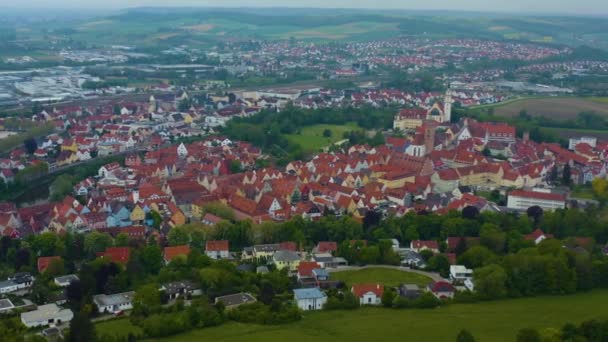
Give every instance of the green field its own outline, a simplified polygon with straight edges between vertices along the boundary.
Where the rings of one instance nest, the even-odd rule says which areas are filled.
[[[316,152],[332,144],[344,139],[342,134],[357,129],[357,125],[354,123],[348,123],[344,125],[337,125],[319,124],[302,128],[300,134],[293,134],[285,135],[290,142],[300,145],[306,152]],[[323,132],[328,128],[332,133],[330,137],[324,137]]]
[[[118,338],[132,334],[136,336],[140,336],[144,333],[141,328],[132,324],[128,318],[120,318],[122,319],[117,319],[103,322],[96,324],[96,330],[98,336],[110,336]]]
[[[325,311],[305,314],[301,322],[278,326],[266,326],[232,323],[217,327],[193,331],[166,339],[151,340],[173,342],[202,341],[254,341],[267,342],[280,341],[301,342],[316,341],[320,342],[351,341],[367,341],[377,339],[384,341],[454,341],[459,330],[465,328],[472,332],[477,341],[514,341],[517,331],[522,328],[529,327],[540,329],[557,328],[568,322],[578,323],[587,319],[608,319],[608,307],[603,304],[608,300],[608,290],[602,290],[568,296],[554,296],[487,302],[472,304],[455,304],[435,309],[424,310],[420,309],[398,310],[379,308],[367,308],[349,312],[341,311]],[[126,318],[124,327],[115,321],[96,325],[98,329],[127,330],[130,324]]]
[[[334,272],[331,273],[331,279],[344,281],[348,285],[363,283],[380,283],[386,286],[394,287],[402,283],[415,284],[422,286],[428,285],[433,280],[428,277],[415,273],[385,268],[365,268],[365,269]]]
[[[475,108],[482,109],[494,108],[494,115],[505,117],[515,117],[524,109],[530,116],[543,116],[554,119],[561,120],[576,119],[579,113],[584,112],[594,112],[608,117],[608,99],[601,97],[590,98],[584,97],[576,97],[528,97],[510,100],[493,105],[481,106]]]

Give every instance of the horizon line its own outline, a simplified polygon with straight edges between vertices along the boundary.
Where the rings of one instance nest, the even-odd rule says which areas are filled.
[[[107,11],[118,11],[144,9],[185,9],[189,8],[196,9],[217,9],[230,10],[263,9],[313,10],[321,10],[325,11],[336,10],[368,11],[385,12],[390,11],[413,12],[444,12],[495,15],[513,14],[531,16],[555,16],[574,17],[578,16],[593,17],[608,17],[608,12],[604,13],[582,12],[558,11],[531,11],[497,10],[499,11],[448,9],[425,9],[403,8],[394,7],[390,8],[344,7],[320,7],[282,6],[258,5],[260,6],[231,6],[195,5],[152,5],[148,5],[117,7],[61,7],[19,6],[0,6],[0,9],[30,11],[59,10],[77,11],[81,10],[92,11],[102,10]]]

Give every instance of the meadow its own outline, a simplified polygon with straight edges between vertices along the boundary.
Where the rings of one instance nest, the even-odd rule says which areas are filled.
[[[543,116],[559,120],[575,119],[580,112],[594,112],[608,117],[608,100],[604,98],[563,97],[541,97],[537,98],[525,98],[507,102],[493,106],[495,115],[506,117],[515,117],[524,109],[530,116]]]
[[[353,311],[326,311],[306,313],[301,321],[291,324],[276,326],[265,326],[249,324],[229,323],[218,327],[196,330],[168,338],[149,341],[181,342],[202,340],[227,342],[238,341],[256,341],[271,342],[276,341],[305,342],[313,340],[318,342],[353,341],[367,342],[382,336],[383,341],[409,340],[414,341],[453,341],[460,330],[464,328],[470,330],[478,341],[514,341],[518,329],[529,327],[538,329],[557,328],[568,322],[579,323],[583,320],[608,318],[608,307],[602,304],[608,300],[608,290],[597,290],[568,296],[552,296],[485,302],[470,304],[454,304],[434,309],[412,309],[400,310],[380,308],[365,308]],[[125,319],[96,324],[98,333],[139,332]]]
[[[337,125],[321,124],[303,127],[299,133],[286,135],[286,138],[292,143],[300,145],[305,152],[316,152],[335,143],[344,139],[344,133],[352,131],[357,129],[357,125],[354,123],[348,123],[344,125]],[[331,130],[331,136],[327,137],[323,134],[325,130]]]

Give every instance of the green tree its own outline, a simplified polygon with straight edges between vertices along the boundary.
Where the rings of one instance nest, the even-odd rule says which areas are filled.
[[[381,301],[383,306],[389,308],[393,306],[393,303],[396,296],[396,294],[392,288],[386,288],[386,286],[381,299]]]
[[[169,231],[168,237],[168,242],[170,246],[174,246],[185,245],[189,243],[190,242],[190,238],[189,234],[185,228],[183,227],[175,227]]]
[[[88,316],[83,312],[79,310],[74,316],[70,322],[70,327],[68,335],[66,340],[69,342],[80,342],[85,341],[89,342],[94,342],[97,340],[95,328],[94,324],[90,320]]]
[[[475,291],[481,298],[488,299],[503,298],[507,293],[506,285],[507,279],[507,275],[503,268],[495,263],[490,265],[475,269],[473,276],[474,277]]]
[[[572,181],[571,174],[571,168],[569,164],[567,163],[566,163],[563,168],[562,183],[565,185],[571,185]]]
[[[133,300],[134,314],[138,315],[142,315],[146,316],[152,313],[159,311],[161,306],[161,301],[160,292],[157,285],[153,284],[147,284],[137,289]]]
[[[115,246],[120,247],[125,247],[129,245],[129,236],[125,233],[120,233],[115,237],[114,242]]]
[[[97,232],[95,231],[90,233],[85,236],[84,245],[84,249],[86,253],[90,256],[95,256],[97,253],[105,251],[108,247],[112,247],[113,243],[112,237],[108,234]]]

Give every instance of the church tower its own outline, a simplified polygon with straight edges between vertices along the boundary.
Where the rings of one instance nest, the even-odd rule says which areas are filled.
[[[443,112],[444,115],[443,122],[451,123],[451,113],[453,100],[452,97],[452,91],[449,85],[449,83],[446,92],[444,96],[444,107]]]

